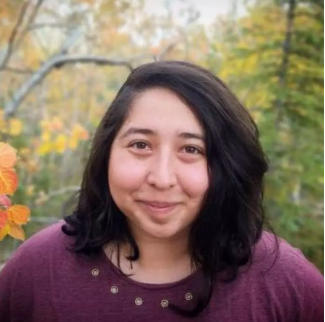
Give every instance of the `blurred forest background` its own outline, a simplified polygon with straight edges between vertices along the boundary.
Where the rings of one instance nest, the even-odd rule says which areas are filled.
[[[131,0],[0,0],[0,141],[8,142],[17,149],[20,157],[18,164],[19,186],[12,202],[28,205],[32,212],[31,220],[25,229],[28,236],[62,217],[62,207],[79,186],[91,139],[97,125],[119,88],[133,68],[145,62],[171,59],[188,60],[208,68],[225,81],[250,111],[260,128],[261,140],[270,162],[270,170],[266,178],[265,206],[269,220],[276,233],[301,250],[323,272],[324,250],[323,197],[323,128],[324,76],[324,0],[202,0],[190,3],[186,1]],[[5,261],[21,242],[7,236],[0,244],[0,262]],[[203,6],[209,13],[209,19],[200,13]],[[228,8],[220,13],[217,8],[225,8],[225,2]]]

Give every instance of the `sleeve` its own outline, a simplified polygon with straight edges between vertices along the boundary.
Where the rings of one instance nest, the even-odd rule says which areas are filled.
[[[66,247],[61,230],[62,222],[51,225],[32,236],[21,245],[15,252],[0,272],[0,322],[54,322],[58,321],[57,315],[58,309],[56,305],[56,280],[54,272],[54,268],[62,259],[62,251],[66,252]]]
[[[260,250],[260,254],[265,260],[261,262],[263,266],[262,271],[263,272],[264,284],[266,288],[265,292],[273,315],[274,321],[289,322],[324,322],[324,277],[314,265],[306,259],[302,251],[294,247],[284,240],[280,238],[275,239],[273,235],[267,235]]]
[[[312,264],[301,254],[300,265],[300,278],[302,290],[303,311],[302,313],[300,322],[324,322],[324,278],[322,274],[318,271],[316,267]]]
[[[32,321],[32,314],[31,310],[33,306],[33,284],[31,276],[27,268],[28,264],[24,269],[24,259],[19,249],[5,265],[0,272],[0,321],[13,322],[23,321],[27,322]]]

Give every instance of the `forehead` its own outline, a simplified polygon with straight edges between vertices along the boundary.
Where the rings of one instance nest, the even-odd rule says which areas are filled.
[[[124,126],[132,125],[162,128],[160,130],[192,130],[203,134],[204,132],[202,127],[199,121],[188,105],[182,100],[175,93],[168,89],[162,88],[155,88],[146,90],[137,96],[132,104]]]

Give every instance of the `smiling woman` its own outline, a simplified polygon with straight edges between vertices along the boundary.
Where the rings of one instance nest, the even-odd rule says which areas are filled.
[[[205,155],[204,135],[202,127],[189,107],[171,91],[163,88],[153,88],[142,92],[134,101],[126,119],[112,145],[109,162],[108,173],[108,182],[114,202],[127,218],[134,237],[138,240],[146,236],[154,238],[169,238],[177,235],[187,229],[197,216],[208,187],[208,174],[207,161]]]
[[[304,257],[301,252],[265,230],[262,204],[264,175],[267,170],[267,163],[259,141],[257,127],[247,111],[222,81],[203,68],[186,62],[166,61],[142,65],[131,73],[104,116],[96,132],[75,208],[72,214],[67,214],[64,223],[60,222],[38,233],[21,246],[0,274],[0,321],[50,322],[59,321],[171,321],[213,321],[266,322],[323,321],[323,277]]]

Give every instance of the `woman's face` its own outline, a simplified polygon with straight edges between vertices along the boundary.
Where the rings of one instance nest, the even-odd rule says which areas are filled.
[[[145,235],[156,238],[171,238],[187,231],[191,224],[197,216],[208,187],[208,174],[204,140],[204,132],[198,121],[188,106],[184,103],[171,91],[162,88],[148,89],[139,95],[133,103],[128,116],[116,137],[112,145],[108,169],[108,181],[111,194],[116,204],[125,215],[134,234]]]

